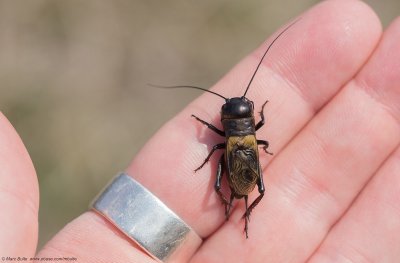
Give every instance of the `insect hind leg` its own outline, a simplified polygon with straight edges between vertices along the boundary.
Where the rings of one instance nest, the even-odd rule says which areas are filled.
[[[249,218],[250,212],[248,208],[248,195],[246,195],[244,196],[245,204],[245,208],[246,210],[244,216],[243,216],[245,220],[245,226],[244,231],[246,235],[246,240],[248,237],[248,228]]]
[[[230,200],[225,213],[226,219],[228,222],[230,215],[230,209],[231,211],[233,201],[235,196],[234,192],[231,192]]]
[[[250,206],[251,207],[246,208],[246,212],[245,213],[242,217],[243,218],[249,218],[252,211],[258,204],[264,196],[265,188],[263,181],[263,176],[261,172],[260,171],[260,175],[259,178],[257,182],[258,187],[259,195],[253,202]],[[261,167],[260,170],[261,171]]]
[[[225,163],[224,158],[224,154],[223,154],[220,159],[218,163],[216,178],[216,180],[214,188],[216,192],[220,198],[222,203],[225,207],[225,215],[227,214],[228,208],[231,204],[231,203],[227,201],[227,200],[221,191],[221,181],[224,171]]]

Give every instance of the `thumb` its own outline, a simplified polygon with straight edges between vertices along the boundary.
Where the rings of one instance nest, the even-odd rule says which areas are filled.
[[[0,210],[0,259],[4,260],[8,257],[26,257],[28,258],[34,256],[37,244],[38,230],[38,217],[39,195],[37,177],[32,163],[28,153],[20,138],[13,127],[8,121],[4,115],[0,113]]]

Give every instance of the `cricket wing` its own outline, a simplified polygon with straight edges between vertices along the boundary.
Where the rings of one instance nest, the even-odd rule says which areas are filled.
[[[257,182],[259,175],[259,165],[257,143],[256,139],[254,135],[248,135],[246,136],[239,136],[229,137],[227,143],[226,153],[228,176],[228,181],[232,190],[239,196],[248,195],[254,188]]]

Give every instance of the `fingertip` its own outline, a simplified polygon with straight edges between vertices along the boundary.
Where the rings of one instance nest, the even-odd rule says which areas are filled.
[[[305,100],[309,101],[311,106],[317,110],[330,98],[348,81],[356,74],[368,59],[378,42],[382,31],[382,25],[375,12],[366,4],[357,0],[331,0],[321,2],[302,15],[302,20],[279,41],[279,48],[269,54],[269,58],[265,64],[286,79]],[[256,55],[259,56],[259,50]]]
[[[39,194],[39,190],[38,183],[34,166],[27,150],[22,140],[13,126],[2,112],[0,112],[0,162],[2,169],[0,172],[0,185],[4,188],[15,190],[23,196],[27,198],[26,202],[31,205],[34,210],[38,210]]]
[[[400,40],[400,17],[397,17],[389,26],[385,31],[381,40],[378,46],[368,62],[356,78],[356,83],[370,95],[375,99],[384,105],[385,108],[392,114],[395,119],[400,122],[400,105],[398,102],[400,99],[400,89],[398,84],[400,81],[400,54],[399,50]]]
[[[281,80],[293,88],[303,99],[309,103],[311,109],[316,111],[322,106],[347,82],[356,74],[369,58],[379,41],[382,31],[382,25],[377,15],[369,5],[357,0],[328,0],[318,4],[299,16],[301,19],[281,36],[270,49],[263,62],[264,69],[260,68],[249,92],[250,97],[265,97],[273,84],[271,80],[271,75]],[[230,89],[230,93],[236,94],[237,90],[242,91],[254,71],[255,67],[272,41],[286,25],[284,25],[222,79],[214,88],[219,92],[226,93],[226,89]],[[266,69],[270,70],[269,74]]]

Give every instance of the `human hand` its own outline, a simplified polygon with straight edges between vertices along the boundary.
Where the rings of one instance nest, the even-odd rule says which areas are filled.
[[[279,39],[268,54],[253,83],[247,97],[253,99],[257,112],[266,98],[270,101],[265,110],[267,124],[257,132],[257,138],[269,140],[274,157],[260,152],[266,190],[264,198],[252,213],[248,240],[243,233],[244,222],[241,218],[244,212],[244,200],[236,200],[229,221],[225,221],[224,209],[213,189],[217,156],[194,175],[193,170],[201,164],[212,146],[224,140],[190,117],[193,113],[219,126],[220,98],[206,94],[197,99],[161,129],[146,145],[127,168],[127,172],[157,196],[206,240],[190,262],[400,262],[399,178],[400,136],[400,63],[400,20],[395,20],[382,37],[380,24],[375,14],[361,1],[325,1],[303,14],[301,20]],[[38,194],[34,171],[21,143],[10,126],[1,118],[0,132],[1,180],[0,200],[5,213],[0,214],[0,222],[3,228],[0,240],[3,254],[33,255],[36,247]],[[39,257],[72,256],[83,262],[155,262],[103,218],[92,212],[86,212],[66,226],[39,253]],[[212,90],[229,97],[241,95],[262,54],[274,35],[224,77]],[[252,201],[258,194],[255,190],[249,197]]]

